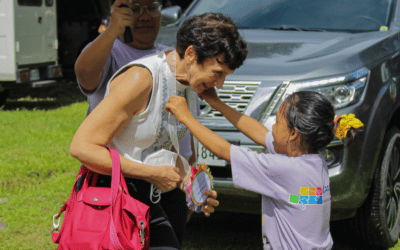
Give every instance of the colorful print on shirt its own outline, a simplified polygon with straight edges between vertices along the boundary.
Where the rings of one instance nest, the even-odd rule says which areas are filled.
[[[302,210],[305,210],[305,205],[318,205],[322,204],[322,195],[329,190],[329,184],[328,186],[320,187],[300,187],[300,195],[290,194],[289,201],[290,202],[296,204],[300,204]]]

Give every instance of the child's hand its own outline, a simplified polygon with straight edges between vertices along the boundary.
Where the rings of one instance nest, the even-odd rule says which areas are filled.
[[[204,100],[212,106],[216,102],[221,100],[219,98],[214,87],[207,89],[202,92],[199,96],[202,100]]]
[[[186,102],[186,99],[183,97],[175,95],[174,95],[169,98],[168,102],[165,106],[165,110],[172,113],[180,123],[183,123],[186,117],[190,117],[191,115],[190,111]]]
[[[202,207],[202,211],[207,217],[211,215],[209,214],[215,211],[215,209],[213,208],[219,206],[219,202],[216,200],[217,196],[217,192],[213,190],[207,190],[203,192],[205,193],[204,194],[209,196],[209,198],[207,198],[207,205],[206,205]]]

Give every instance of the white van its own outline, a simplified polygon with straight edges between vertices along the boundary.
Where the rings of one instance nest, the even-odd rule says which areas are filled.
[[[47,86],[56,83],[56,79],[62,77],[62,69],[58,62],[57,16],[55,0],[0,0],[0,105],[5,102],[10,89],[20,89],[35,88]]]

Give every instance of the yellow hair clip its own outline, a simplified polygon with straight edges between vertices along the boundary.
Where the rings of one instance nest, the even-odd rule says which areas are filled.
[[[362,122],[358,119],[354,117],[356,116],[353,114],[348,114],[350,115],[343,114],[338,120],[336,116],[335,119],[335,123],[339,122],[339,124],[337,127],[336,131],[335,136],[341,140],[347,136],[347,133],[352,127],[357,129],[358,128],[364,126]]]

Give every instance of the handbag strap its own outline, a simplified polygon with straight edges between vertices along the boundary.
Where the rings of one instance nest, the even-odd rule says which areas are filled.
[[[118,152],[115,149],[109,148],[108,149],[111,155],[112,163],[112,179],[111,184],[112,208],[115,205],[118,192],[118,188],[121,180],[120,161],[120,157]]]
[[[127,193],[128,189],[123,175],[120,170],[120,157],[118,151],[109,147],[108,149],[111,155],[112,161],[112,173],[111,190],[111,194],[112,206],[115,205],[118,192],[118,188],[120,188]],[[94,180],[97,179],[98,174],[89,170],[84,166],[82,166],[78,174],[74,185],[71,194],[71,198],[76,198],[76,189],[77,181],[83,174],[88,173],[83,183],[81,190],[86,190],[89,185],[89,181],[92,176]],[[83,194],[85,192],[79,192]]]
[[[77,175],[76,180],[73,187],[71,191],[70,198],[71,199],[76,200],[77,198],[77,191],[76,193],[77,187],[77,183],[79,178],[86,173],[90,172],[87,168],[82,165],[82,166],[79,171]],[[67,205],[67,201],[62,207],[59,212],[56,216],[55,218],[58,219],[61,215],[66,209],[68,204]]]
[[[111,194],[112,200],[111,207],[111,211],[110,215],[111,219],[110,228],[110,238],[114,248],[119,250],[123,250],[123,247],[120,242],[117,235],[114,222],[113,213],[114,207],[116,203],[118,193],[118,189],[120,186],[120,182],[122,186],[127,192],[127,188],[125,180],[120,170],[120,158],[119,154],[115,149],[109,148],[108,149],[109,151],[111,156],[112,162],[112,171]]]
[[[76,178],[76,180],[71,192],[70,198],[75,199],[75,201],[78,197],[77,196],[77,191],[76,193],[77,188],[77,184],[78,180],[79,179],[85,174],[87,174],[85,178],[84,182],[81,188],[81,190],[84,189],[85,182],[87,178],[91,171],[87,169],[83,164],[80,169]],[[79,192],[82,193],[84,192]]]

